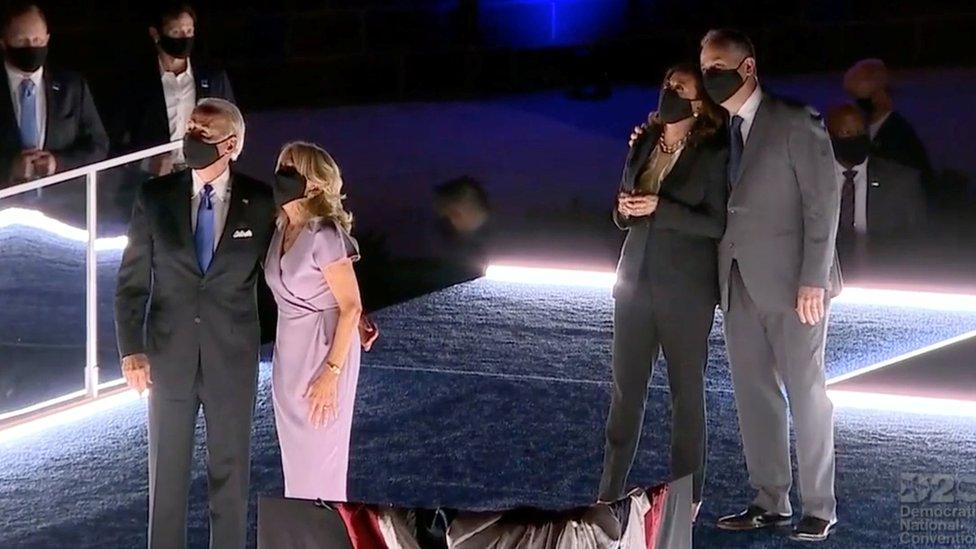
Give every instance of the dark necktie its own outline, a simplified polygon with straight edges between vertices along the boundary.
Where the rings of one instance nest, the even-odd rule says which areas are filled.
[[[202,273],[206,274],[214,256],[215,220],[213,202],[213,188],[209,183],[202,188],[200,202],[198,207],[197,224],[194,237],[198,263]]]
[[[744,142],[741,129],[744,119],[737,115],[731,117],[730,126],[730,154],[728,166],[728,180],[730,187],[734,187],[737,182],[744,146]]]
[[[841,235],[848,236],[854,233],[855,214],[855,178],[858,172],[853,169],[848,169],[843,172],[844,179],[841,192],[840,231]]]

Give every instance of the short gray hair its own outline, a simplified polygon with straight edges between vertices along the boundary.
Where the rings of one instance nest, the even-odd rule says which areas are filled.
[[[238,139],[236,149],[232,154],[231,159],[236,161],[243,150],[246,126],[243,116],[239,108],[233,102],[218,98],[203,98],[197,104],[197,108],[202,107],[215,113],[224,116],[230,122],[232,129],[232,133],[227,136],[236,135]]]
[[[744,33],[738,30],[724,28],[726,29],[712,29],[705,35],[701,41],[701,49],[711,44],[721,48],[727,48],[732,49],[742,54],[746,57],[756,57],[756,52],[755,47],[751,39]]]

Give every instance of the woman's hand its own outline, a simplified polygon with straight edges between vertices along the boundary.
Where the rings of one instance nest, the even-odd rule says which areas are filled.
[[[641,195],[633,195],[621,193],[618,198],[618,211],[622,214],[629,217],[642,217],[651,215],[655,212],[658,204],[658,196],[653,194]]]
[[[338,380],[339,376],[326,366],[323,372],[311,381],[303,398],[309,399],[309,422],[317,429],[322,426],[329,420],[338,419]]]

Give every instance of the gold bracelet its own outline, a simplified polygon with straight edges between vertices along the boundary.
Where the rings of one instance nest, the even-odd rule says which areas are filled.
[[[341,368],[341,367],[330,361],[327,361],[326,364],[329,370],[333,373],[337,375],[341,374],[342,369]]]

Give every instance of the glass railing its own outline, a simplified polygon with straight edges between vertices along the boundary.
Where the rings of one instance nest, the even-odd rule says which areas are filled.
[[[180,149],[181,142],[173,142],[6,188],[0,189],[0,427],[50,413],[52,409],[98,399],[101,394],[121,387],[118,356],[115,345],[113,303],[118,266],[127,241],[125,237],[132,200],[139,185],[150,177],[147,160]]]

